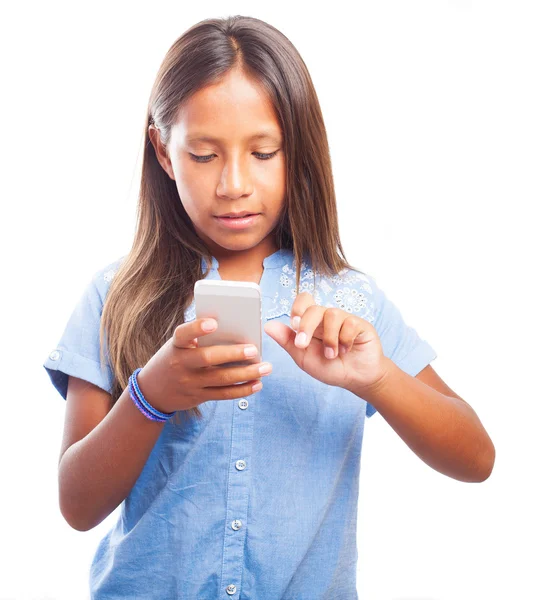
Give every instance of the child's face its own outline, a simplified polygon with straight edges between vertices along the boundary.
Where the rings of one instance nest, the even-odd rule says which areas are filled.
[[[257,247],[267,255],[275,250],[273,232],[283,208],[285,192],[285,165],[283,153],[283,135],[271,104],[264,91],[237,71],[232,71],[220,84],[207,87],[199,91],[184,105],[172,130],[166,158],[158,159],[171,178],[175,180],[182,203],[197,232],[218,259],[229,257],[236,251],[245,251]],[[260,214],[252,226],[235,231],[221,224],[216,215],[243,211]],[[273,139],[249,139],[253,135],[265,130],[273,135]],[[190,138],[209,135],[219,141],[201,141]],[[203,162],[196,162],[190,154],[209,157]],[[270,159],[264,155],[276,152]]]

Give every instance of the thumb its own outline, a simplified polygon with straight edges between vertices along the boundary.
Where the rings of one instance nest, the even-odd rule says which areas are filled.
[[[172,338],[172,344],[179,348],[199,348],[198,337],[207,335],[217,329],[218,324],[215,318],[199,318],[190,322],[186,322],[177,326],[174,331]],[[201,326],[210,323],[214,326],[209,329],[205,329]]]

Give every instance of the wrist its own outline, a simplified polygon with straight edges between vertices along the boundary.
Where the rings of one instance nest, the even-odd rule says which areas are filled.
[[[383,356],[379,370],[379,375],[373,382],[364,386],[354,382],[349,389],[354,394],[378,408],[386,394],[386,392],[390,387],[392,380],[396,377],[396,373],[398,369],[397,365],[389,358]]]
[[[138,388],[147,404],[152,408],[159,412],[167,415],[169,412],[167,408],[161,406],[152,382],[149,371],[148,372],[144,366],[136,375],[136,380]]]

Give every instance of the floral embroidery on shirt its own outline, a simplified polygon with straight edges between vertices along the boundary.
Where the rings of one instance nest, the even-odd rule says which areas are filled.
[[[344,268],[336,276],[317,276],[315,286],[314,279],[314,272],[309,266],[304,264],[301,270],[299,293],[306,291],[312,295],[316,304],[327,307],[336,307],[370,321],[374,320],[373,313],[374,305],[371,297],[372,289],[369,280],[365,274]],[[296,264],[294,260],[291,267],[288,263],[283,266],[279,281],[283,293],[277,290],[273,299],[273,306],[266,312],[266,319],[272,319],[284,315],[290,316],[292,305],[298,293],[295,285],[291,287],[296,281]]]
[[[120,267],[128,255],[124,255],[112,263],[111,263],[104,268],[107,270],[104,270],[102,275],[103,279],[106,283],[110,283],[113,279]]]
[[[192,321],[196,318],[195,305],[195,299],[185,311],[184,316],[184,322]]]
[[[374,305],[371,286],[368,277],[363,273],[345,268],[340,271],[337,275],[328,277],[317,275],[315,286],[314,281],[314,272],[307,264],[302,264],[300,284],[300,293],[306,291],[312,295],[317,305],[328,307],[336,307],[372,322],[374,318]],[[278,280],[279,284],[273,297],[263,296],[263,305],[268,304],[267,308],[263,310],[264,315],[263,320],[273,319],[285,315],[290,316],[292,306],[297,296],[295,261],[291,265],[287,262],[282,268]],[[195,299],[185,310],[184,323],[196,319]]]
[[[117,271],[115,270],[107,270],[103,275],[104,281],[108,282],[108,283],[112,280],[115,275]]]

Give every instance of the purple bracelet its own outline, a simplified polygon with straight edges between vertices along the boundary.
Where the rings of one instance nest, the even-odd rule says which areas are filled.
[[[131,388],[130,391],[130,395],[135,404],[142,414],[146,417],[151,420],[160,422],[164,422],[165,420],[157,417],[148,412],[141,404],[134,393],[133,392]]]
[[[142,368],[138,368],[131,375],[128,382],[130,396],[136,406],[144,416],[151,420],[159,422],[165,422],[173,416],[176,412],[168,413],[164,413],[157,410],[157,409],[150,405],[143,395],[139,387],[137,380],[137,376],[141,369]]]

